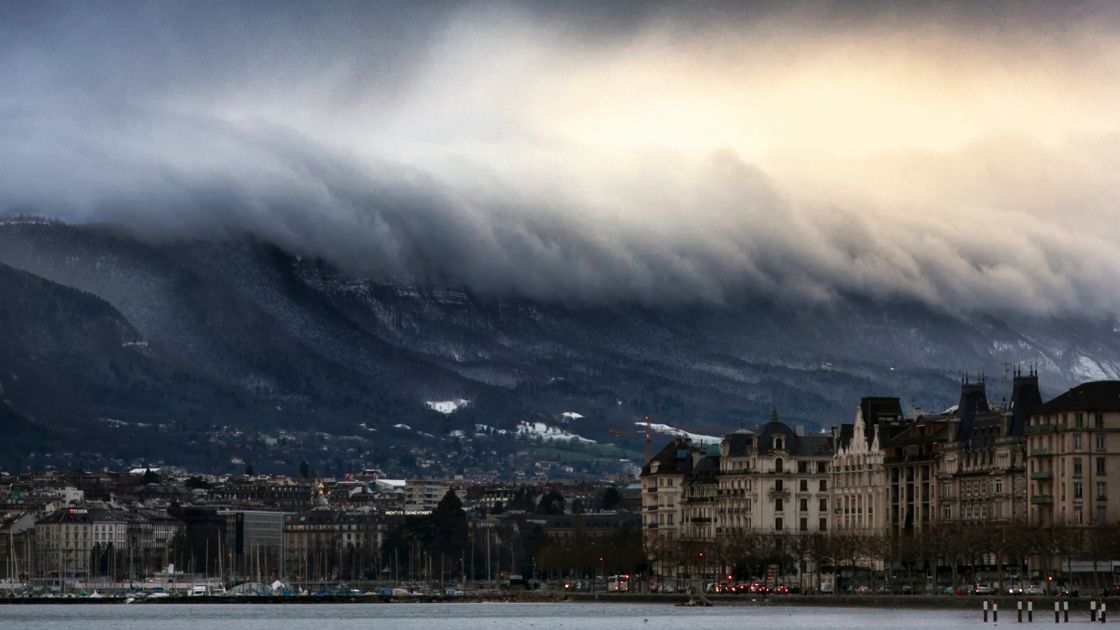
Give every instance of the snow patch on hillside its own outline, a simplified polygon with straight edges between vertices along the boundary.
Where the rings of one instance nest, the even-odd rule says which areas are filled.
[[[703,434],[693,433],[666,424],[650,423],[650,429],[655,433],[671,435],[677,437],[686,437],[697,443],[713,444],[721,442],[721,438]],[[646,422],[635,422],[636,425],[643,428],[646,426]]]
[[[561,413],[561,417],[567,420],[578,420],[584,418],[584,415],[577,412],[568,411]]]
[[[461,408],[470,405],[470,400],[461,398],[460,399],[441,401],[426,401],[426,405],[431,409],[437,412],[445,415],[449,415]]]
[[[518,437],[531,438],[540,438],[546,441],[570,441],[575,440],[582,443],[592,444],[596,443],[596,441],[548,425],[542,422],[529,422],[523,421],[518,424],[515,432]]]

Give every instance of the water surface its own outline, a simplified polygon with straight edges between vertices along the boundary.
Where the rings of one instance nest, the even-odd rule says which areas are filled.
[[[616,630],[680,630],[687,627],[705,630],[743,630],[750,627],[771,630],[849,629],[854,630],[918,629],[933,630],[982,627],[979,610],[929,610],[772,606],[719,606],[708,608],[683,608],[667,604],[581,603],[463,603],[395,604],[138,604],[0,605],[0,630],[98,630],[109,628],[124,630],[291,630],[311,628],[318,630],[380,629],[395,630],[508,630],[517,629]],[[1002,625],[1015,624],[1014,611],[1001,615]],[[1071,623],[1061,627],[1087,626],[1089,621],[1071,617]],[[1046,623],[1047,618],[1036,613],[1035,623]]]

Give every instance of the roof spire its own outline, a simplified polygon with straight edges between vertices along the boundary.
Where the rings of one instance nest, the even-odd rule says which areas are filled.
[[[769,420],[771,422],[778,422],[779,418],[778,413],[776,408],[776,404],[772,404],[772,409]]]

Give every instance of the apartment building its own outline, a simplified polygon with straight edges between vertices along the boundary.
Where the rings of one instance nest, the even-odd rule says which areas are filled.
[[[716,534],[757,532],[762,533],[807,533],[829,531],[830,469],[833,459],[834,435],[807,435],[801,428],[793,429],[782,423],[775,408],[768,421],[753,432],[742,430],[726,436],[720,445],[718,497],[714,526]]]
[[[1030,524],[1041,526],[1090,525],[1120,522],[1120,504],[1115,490],[1120,489],[1120,381],[1098,381],[1078,385],[1038,408],[1030,417],[1029,425],[1026,429],[1027,457],[1029,474],[1027,511]]]

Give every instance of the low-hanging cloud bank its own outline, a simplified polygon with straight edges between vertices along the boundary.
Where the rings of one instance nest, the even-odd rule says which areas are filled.
[[[819,303],[846,294],[915,298],[950,308],[1111,313],[1120,305],[1118,127],[1112,119],[1120,98],[1101,86],[1120,59],[1107,25],[1108,4],[1051,15],[1045,4],[979,16],[948,6],[935,16],[912,11],[846,13],[832,4],[741,10],[620,9],[613,13],[491,4],[417,7],[333,4],[321,15],[299,5],[201,5],[157,5],[5,7],[0,36],[0,212],[33,212],[75,221],[118,221],[153,239],[252,233],[362,273],[401,280],[455,282],[489,293],[568,301],[725,302],[760,296]]]

